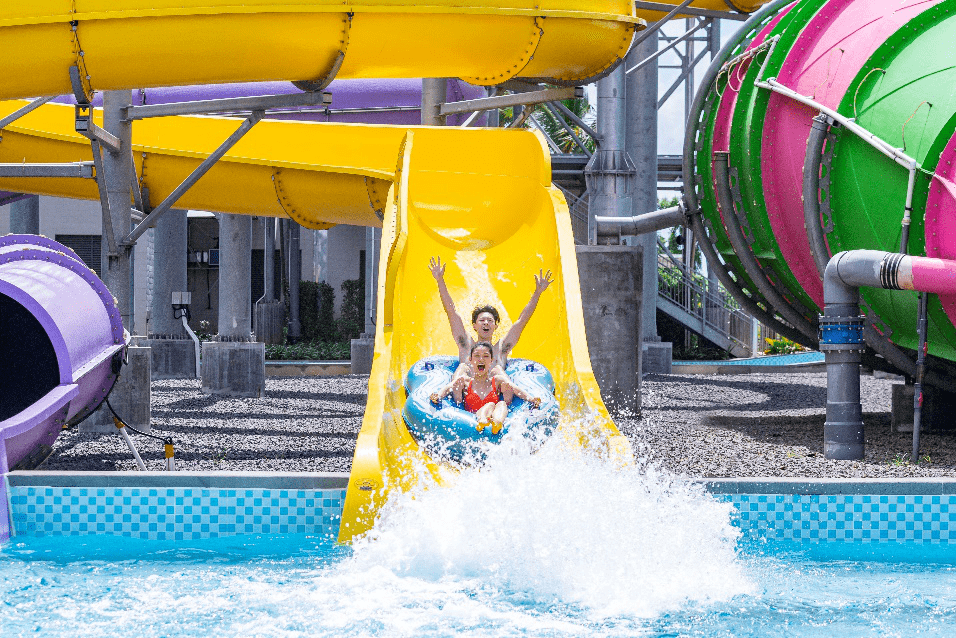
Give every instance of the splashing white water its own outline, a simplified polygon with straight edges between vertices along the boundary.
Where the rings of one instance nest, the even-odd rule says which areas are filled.
[[[516,436],[491,450],[483,466],[464,470],[452,486],[435,489],[427,487],[406,494],[392,493],[371,533],[354,543],[354,556],[341,567],[354,571],[383,570],[391,576],[430,582],[479,584],[482,591],[506,591],[526,597],[536,605],[571,605],[585,609],[591,617],[650,616],[693,602],[719,602],[753,589],[734,553],[738,531],[730,525],[731,506],[715,501],[698,487],[640,464],[622,468],[594,456],[568,452],[556,438],[533,455],[526,439]]]

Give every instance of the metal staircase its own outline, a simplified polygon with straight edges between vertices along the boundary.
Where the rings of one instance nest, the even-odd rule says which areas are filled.
[[[754,336],[756,323],[754,318],[740,309],[735,300],[718,284],[710,282],[700,274],[688,272],[681,260],[669,252],[662,242],[658,239],[658,309],[687,328],[710,341],[735,357],[749,357],[755,355]]]
[[[711,284],[700,274],[688,272],[681,260],[669,252],[665,245],[658,240],[658,289],[657,308],[688,329],[710,341],[735,357],[749,357],[755,354],[755,319],[740,309],[735,300],[718,284]],[[569,207],[574,237],[577,244],[586,244],[588,232],[588,196],[579,197],[562,188]]]

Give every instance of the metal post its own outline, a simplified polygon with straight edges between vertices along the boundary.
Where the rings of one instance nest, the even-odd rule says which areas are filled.
[[[623,65],[598,82],[598,124],[599,148],[589,161],[585,169],[585,178],[590,195],[589,206],[589,244],[596,244],[596,216],[630,216],[632,212],[632,184],[635,174],[634,166],[625,149],[625,77]]]
[[[626,90],[627,94],[626,118],[627,126],[626,149],[635,165],[636,172],[634,190],[632,196],[632,215],[639,215],[658,209],[657,181],[658,177],[658,62],[656,59],[627,76]],[[660,342],[656,320],[658,285],[657,277],[650,275],[658,270],[657,232],[640,235],[635,242],[643,247],[643,283],[641,312],[642,342]],[[658,46],[658,36],[646,39],[628,53],[625,65],[630,67],[656,53]]]
[[[131,229],[131,202],[130,198],[131,170],[130,164],[132,124],[124,118],[124,109],[130,106],[132,100],[131,91],[106,91],[103,95],[103,129],[119,139],[119,151],[115,152],[104,147],[101,152],[103,171],[100,178],[106,180],[106,199],[109,211],[109,218],[104,218],[104,240],[101,278],[116,298],[124,327],[131,330],[131,245],[115,242],[115,253],[107,238],[112,236],[116,240],[127,237]]]
[[[40,235],[39,196],[34,195],[17,201],[11,204],[10,209],[10,232],[14,234],[25,234]]]
[[[445,118],[440,115],[440,110],[441,104],[445,102],[447,98],[447,78],[422,78],[422,85],[421,118],[421,125],[440,126],[445,124]]]
[[[301,279],[301,251],[300,247],[301,227],[295,220],[289,220],[289,289],[290,299],[289,336],[290,342],[297,342],[301,337],[301,328],[299,306],[300,302],[299,287]]]
[[[377,254],[382,230],[372,227],[366,227],[366,234],[365,292],[365,322],[364,337],[374,338],[375,332],[375,322],[377,282]]]
[[[220,250],[218,334],[221,341],[250,341],[251,329],[251,283],[249,275],[251,270],[251,217],[240,215],[220,214],[219,219]]]
[[[275,273],[274,263],[275,243],[275,228],[276,222],[275,218],[269,217],[264,217],[264,259],[263,263],[264,283],[264,288],[263,301],[267,303],[276,300],[274,281]]]
[[[500,112],[497,108],[487,112],[487,127],[497,128],[500,124]],[[494,87],[487,87],[486,92],[488,97],[494,96],[497,92]]]

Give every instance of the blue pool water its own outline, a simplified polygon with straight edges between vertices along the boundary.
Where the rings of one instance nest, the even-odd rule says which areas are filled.
[[[392,494],[372,531],[349,547],[337,546],[329,536],[249,534],[216,538],[150,539],[105,535],[20,535],[0,547],[0,636],[596,636],[953,636],[956,618],[956,543],[932,541],[949,535],[953,495],[886,497],[809,495],[711,496],[703,487],[659,471],[643,460],[623,467],[602,457],[564,449],[558,436],[534,454],[520,436],[513,446],[496,447],[485,464],[448,477],[449,486]]]
[[[816,560],[811,549],[777,547],[769,554],[758,547],[742,548],[737,559],[752,580],[751,590],[720,601],[676,601],[673,607],[647,616],[639,605],[617,600],[617,609],[604,609],[582,600],[569,600],[531,582],[509,587],[481,573],[407,573],[392,566],[371,564],[328,539],[301,536],[245,537],[178,542],[91,536],[71,539],[35,538],[16,540],[0,548],[0,624],[3,636],[497,636],[912,636],[952,636],[956,622],[956,572],[948,546],[895,547],[887,563],[861,546],[844,548],[865,558]],[[653,578],[654,574],[634,573],[627,578]]]

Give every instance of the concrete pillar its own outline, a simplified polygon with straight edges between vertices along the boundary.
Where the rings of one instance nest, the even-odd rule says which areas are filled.
[[[594,216],[630,216],[632,211],[631,194],[635,171],[634,166],[625,149],[625,81],[624,66],[620,65],[610,75],[598,81],[597,131],[600,138],[598,150],[592,156],[585,169],[585,177],[589,193],[589,244],[595,244]]]
[[[328,275],[328,230],[316,230],[313,234],[313,280],[317,282],[327,281]]]
[[[440,126],[445,125],[445,118],[439,114],[440,105],[446,101],[447,97],[447,78],[422,78],[421,125]]]
[[[197,370],[196,352],[194,343],[183,326],[181,319],[176,317],[171,303],[173,292],[188,292],[186,263],[187,251],[187,211],[172,209],[161,216],[152,231],[153,253],[153,289],[150,306],[150,321],[148,338],[144,343],[153,349],[151,359],[153,378],[158,379],[181,378],[195,378]]]
[[[626,112],[626,151],[636,167],[629,215],[638,215],[656,210],[658,206],[657,180],[658,176],[658,59],[627,75],[626,86],[627,97]],[[657,269],[657,233],[648,233],[635,238],[635,243],[643,248],[642,269],[644,273],[641,296],[642,302],[641,312],[643,363],[642,372],[657,373],[671,373],[672,344],[661,342],[656,323],[657,297]],[[630,51],[624,63],[629,69],[658,50],[658,37],[654,35],[648,38]]]
[[[251,342],[251,253],[252,219],[247,216],[222,214],[219,218],[220,244],[218,336],[216,341],[203,343],[202,380],[202,393],[249,397],[261,397],[265,388],[264,342]]]
[[[373,227],[366,227],[365,298],[365,329],[360,338],[351,340],[351,356],[352,374],[370,374],[374,355],[375,325],[376,299],[377,295],[378,255],[380,250],[381,230]]]
[[[250,284],[252,220],[250,216],[223,214],[219,216],[219,237],[220,243],[218,335],[222,341],[249,341],[251,333],[251,288]]]
[[[610,411],[618,415],[637,415],[641,409],[641,388],[640,291],[642,287],[642,248],[638,246],[576,246],[576,250],[588,347],[592,367],[604,401]]]
[[[300,306],[299,282],[301,281],[301,267],[302,263],[300,242],[301,236],[301,226],[294,220],[289,220],[289,246],[288,261],[290,306],[289,329],[288,335],[290,342],[294,343],[301,339]]]
[[[25,234],[40,235],[39,196],[33,195],[26,198],[13,202],[10,206],[10,232],[13,234]]]

